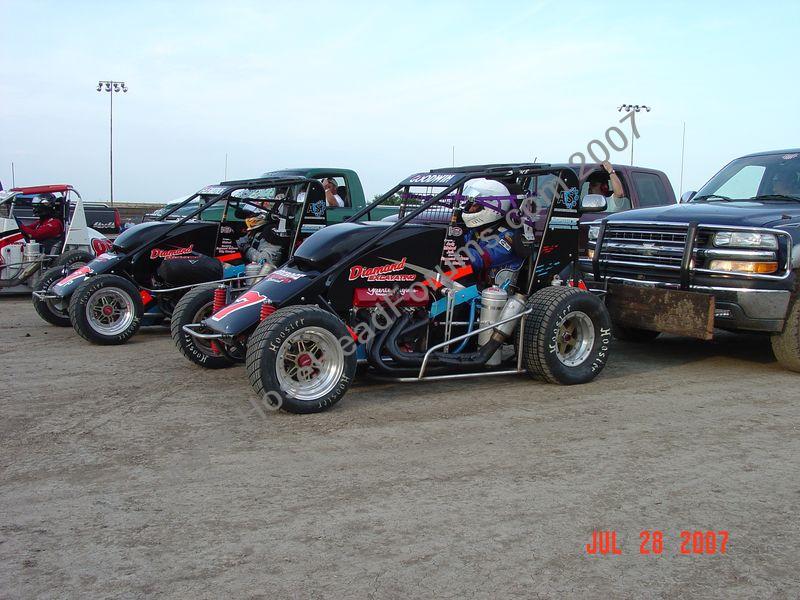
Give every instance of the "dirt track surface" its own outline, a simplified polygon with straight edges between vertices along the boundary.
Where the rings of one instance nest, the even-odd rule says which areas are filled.
[[[71,330],[52,327],[39,320],[26,298],[0,299],[1,406],[0,435],[0,597],[351,598],[649,597],[796,598],[800,593],[798,552],[800,489],[800,375],[785,372],[774,362],[766,339],[725,335],[713,344],[670,337],[645,346],[618,343],[607,369],[593,384],[571,388],[546,385],[517,376],[409,385],[362,382],[331,412],[308,416],[257,412],[242,368],[205,372],[182,359],[163,329],[142,332],[124,347],[89,346]],[[729,530],[727,554],[688,556],[679,554],[681,530]],[[616,530],[621,556],[587,556],[584,547],[594,529]],[[663,555],[639,555],[640,530],[664,530]]]

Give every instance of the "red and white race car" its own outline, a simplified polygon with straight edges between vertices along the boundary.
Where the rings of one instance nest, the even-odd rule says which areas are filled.
[[[66,271],[82,266],[112,247],[111,241],[98,231],[87,226],[83,202],[79,194],[69,185],[61,184],[14,188],[0,193],[0,293],[23,293],[35,290],[49,278],[60,278]],[[34,223],[25,223],[19,214],[24,214],[26,220]],[[36,219],[29,218],[32,212]]]

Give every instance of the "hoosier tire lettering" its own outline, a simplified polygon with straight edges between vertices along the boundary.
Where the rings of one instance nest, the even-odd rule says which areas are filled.
[[[258,325],[247,343],[246,369],[251,385],[259,398],[269,398],[282,409],[294,413],[312,413],[324,411],[338,402],[349,388],[355,374],[357,361],[354,354],[345,352],[338,340],[349,335],[344,323],[334,315],[315,306],[294,306],[277,310]],[[323,382],[315,389],[315,381]],[[309,331],[309,340],[304,339]]]
[[[82,337],[92,343],[102,345],[119,345],[127,342],[139,329],[144,310],[139,290],[133,283],[123,277],[112,274],[103,274],[88,279],[79,286],[72,295],[69,306],[70,319],[74,329]],[[109,303],[103,305],[103,298],[109,298]],[[101,321],[108,326],[100,325]]]
[[[602,301],[592,294],[570,287],[552,286],[538,291],[529,298],[527,306],[533,308],[532,312],[524,318],[523,347],[523,365],[530,376],[552,383],[567,385],[585,383],[592,380],[604,368],[609,355],[611,336],[611,323]],[[576,350],[565,358],[559,350],[559,343]],[[565,319],[571,315],[577,322],[573,329],[565,328]]]
[[[192,336],[183,330],[184,325],[198,323],[211,314],[213,305],[213,300],[215,285],[196,287],[185,294],[176,305],[171,317],[170,324],[171,336],[176,346],[183,356],[193,363],[205,368],[214,369],[226,368],[234,364],[230,358],[223,354],[219,350],[215,351],[211,343]]]

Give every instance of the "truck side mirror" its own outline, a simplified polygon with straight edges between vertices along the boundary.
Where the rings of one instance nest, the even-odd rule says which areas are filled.
[[[696,191],[688,191],[684,193],[683,193],[680,199],[680,203],[686,203],[690,201],[696,194]]]
[[[604,212],[607,208],[607,200],[603,195],[597,194],[587,194],[581,201],[581,210],[584,212]]]

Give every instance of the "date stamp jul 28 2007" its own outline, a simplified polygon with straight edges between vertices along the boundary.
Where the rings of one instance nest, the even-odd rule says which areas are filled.
[[[684,555],[708,555],[727,554],[727,547],[730,533],[726,530],[680,530],[678,553]],[[585,550],[588,555],[606,556],[623,554],[622,545],[615,530],[593,530],[590,542],[585,545]],[[662,555],[665,550],[665,535],[663,530],[641,530],[639,534],[639,555]]]

